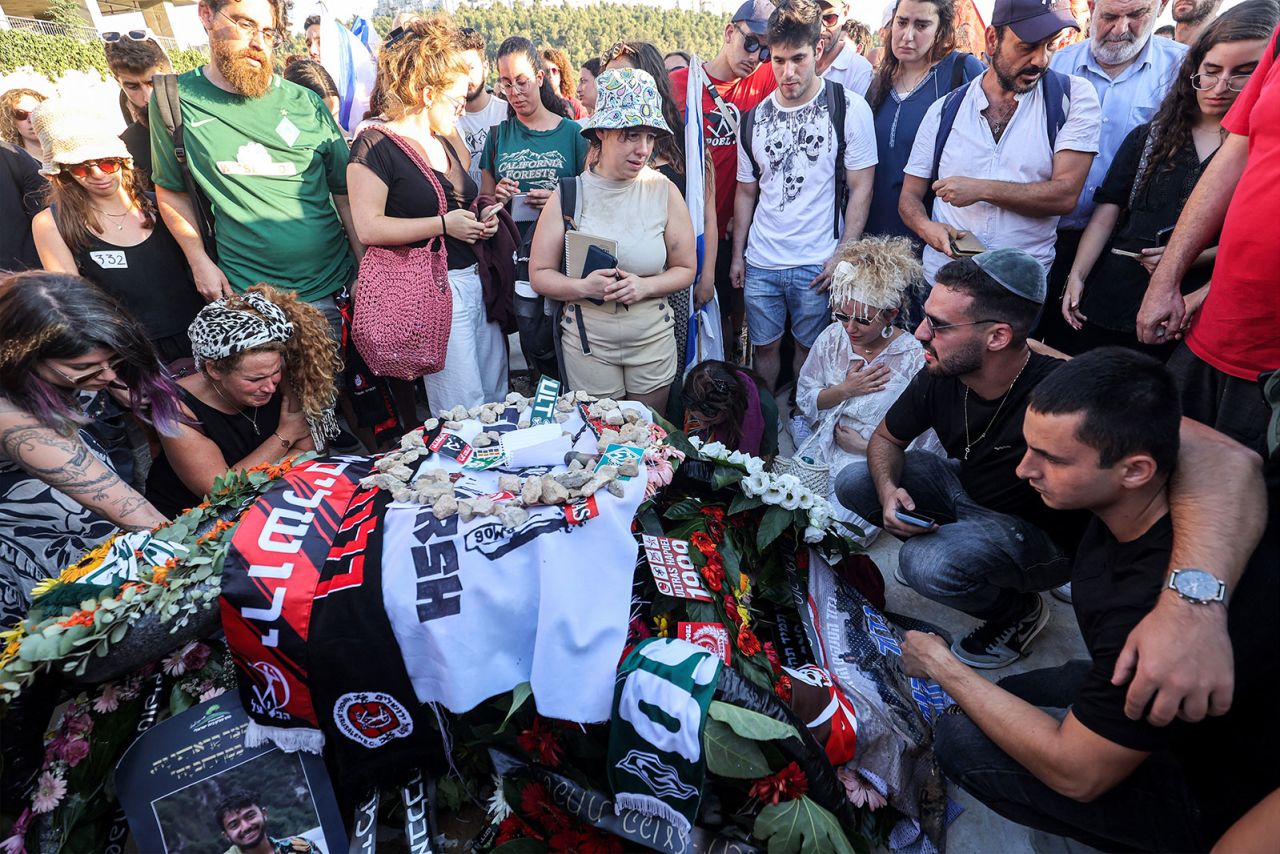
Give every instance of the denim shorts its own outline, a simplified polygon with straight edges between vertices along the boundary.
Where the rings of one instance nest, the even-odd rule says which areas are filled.
[[[770,344],[781,338],[785,328],[786,318],[790,313],[792,334],[800,345],[808,349],[830,322],[830,307],[827,292],[809,288],[811,281],[823,271],[823,265],[808,265],[777,270],[759,268],[746,264],[744,294],[750,340],[755,347]]]

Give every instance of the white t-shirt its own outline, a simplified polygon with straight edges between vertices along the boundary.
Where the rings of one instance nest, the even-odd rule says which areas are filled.
[[[508,103],[495,95],[491,95],[490,100],[484,109],[476,112],[465,112],[458,120],[458,129],[464,141],[470,156],[471,163],[469,173],[478,186],[480,179],[480,156],[490,129],[508,118],[510,107]]]
[[[960,176],[1025,184],[1044,182],[1052,178],[1054,153],[1066,150],[1093,153],[1098,151],[1100,120],[1099,100],[1093,87],[1081,78],[1070,76],[1071,96],[1066,122],[1058,133],[1053,151],[1049,147],[1042,85],[1037,85],[1031,92],[1017,96],[1018,107],[998,144],[981,112],[988,106],[981,75],[969,83],[940,160],[938,178]],[[1018,248],[1025,250],[1049,269],[1053,262],[1058,216],[1030,217],[982,201],[960,208],[935,198],[932,219],[973,234],[987,249]],[[905,174],[931,179],[935,143],[944,99],[937,100],[929,109],[919,127]],[[951,258],[926,246],[922,257],[927,280],[932,283],[937,272]]]
[[[822,74],[823,78],[835,80],[854,92],[865,97],[873,80],[874,70],[870,62],[858,53],[855,46],[845,40],[840,51]]]
[[[765,269],[784,269],[827,262],[839,242],[832,232],[837,142],[829,114],[825,83],[811,100],[800,106],[782,107],[775,91],[756,107],[750,143],[761,176],[757,179],[745,147],[749,141],[738,139],[737,180],[741,183],[759,182],[759,193],[747,243],[746,260],[753,266]],[[864,98],[844,88],[846,101],[844,169],[852,171],[875,166],[878,160],[873,115]]]

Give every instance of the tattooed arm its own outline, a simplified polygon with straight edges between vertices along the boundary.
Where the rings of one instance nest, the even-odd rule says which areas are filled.
[[[64,436],[6,401],[0,400],[0,448],[7,457],[33,476],[122,528],[134,530],[151,528],[167,520],[145,498],[120,479],[118,475],[92,453],[78,436]]]

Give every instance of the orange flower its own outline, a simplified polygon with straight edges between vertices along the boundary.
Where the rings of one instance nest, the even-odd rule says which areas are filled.
[[[94,621],[94,609],[87,611],[79,611],[64,619],[58,622],[60,626],[67,627],[80,625],[87,626],[92,626]]]
[[[235,526],[236,522],[224,520],[218,520],[210,530],[196,540],[196,545],[202,545],[218,538],[225,531]]]
[[[161,585],[166,584],[169,567],[165,566],[156,566],[152,568],[152,583]]]
[[[715,553],[715,544],[711,538],[707,533],[700,531],[696,531],[691,534],[690,541],[705,557]]]
[[[737,638],[737,645],[741,653],[748,656],[753,656],[761,651],[761,644],[756,635],[749,629],[744,627],[739,630]]]

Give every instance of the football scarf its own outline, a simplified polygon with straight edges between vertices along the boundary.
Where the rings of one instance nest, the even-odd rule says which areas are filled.
[[[719,657],[699,646],[679,639],[649,638],[634,647],[618,669],[608,750],[608,778],[615,797],[615,810],[620,814],[625,809],[662,818],[674,826],[686,838],[698,811],[705,775],[705,761],[702,754],[702,733],[723,663]]]
[[[313,601],[323,565],[359,480],[373,470],[372,458],[336,456],[297,466],[243,514],[232,540],[223,569],[220,606],[224,631],[236,665],[242,702],[252,721],[246,732],[246,746],[254,747],[269,739],[285,751],[305,750],[319,754],[324,744],[309,686],[309,658],[307,648]]]

